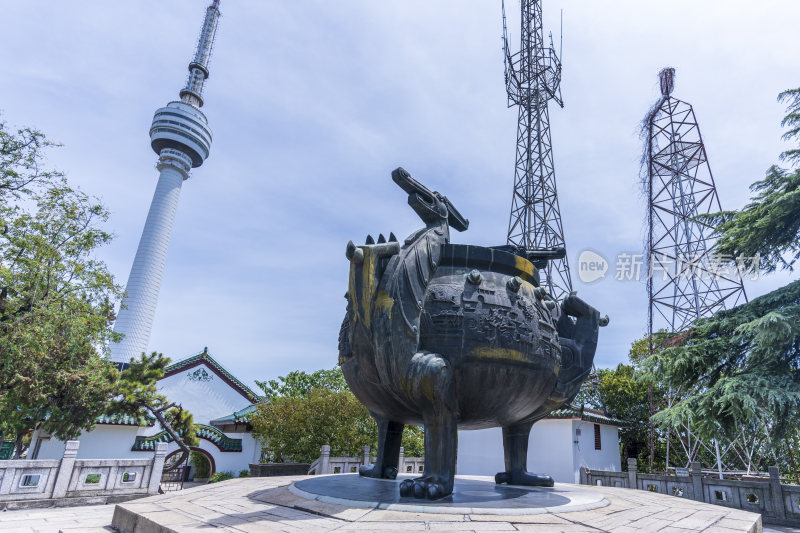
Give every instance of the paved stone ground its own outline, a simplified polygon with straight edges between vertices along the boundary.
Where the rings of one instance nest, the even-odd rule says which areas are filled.
[[[687,533],[693,531],[705,531],[710,533],[757,532],[761,530],[760,515],[642,491],[601,487],[591,487],[611,502],[609,506],[587,511],[510,516],[471,514],[432,514],[346,507],[298,497],[289,490],[287,485],[304,477],[238,479],[164,495],[118,504],[112,524],[126,531],[197,531],[212,526],[222,531],[235,532],[276,531],[292,532],[309,531],[418,531],[422,530],[461,531],[601,532],[612,531],[621,533],[659,531],[666,533]]]
[[[104,505],[22,510],[0,512],[0,532],[5,533],[73,533],[107,533],[114,530],[110,528],[115,504]]]
[[[428,530],[443,531],[497,531],[582,532],[612,531],[625,533],[658,531],[668,533],[757,531],[758,515],[639,491],[596,487],[612,504],[602,509],[572,513],[508,516],[427,514],[348,508],[298,498],[286,488],[289,481],[301,478],[245,478],[119,504],[117,524],[124,520],[123,510],[136,511],[141,517],[136,525],[137,532],[176,531],[234,532],[283,531],[380,531],[391,532]],[[77,533],[106,533],[110,531],[115,505],[0,512],[0,530],[4,533]],[[800,533],[800,529],[766,526],[763,531],[771,533]]]

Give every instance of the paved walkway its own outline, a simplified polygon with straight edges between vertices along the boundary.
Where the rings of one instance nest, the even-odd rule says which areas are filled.
[[[120,506],[138,508],[143,514],[155,519],[163,512],[162,518],[175,517],[171,522],[187,522],[170,526],[173,531],[293,531],[330,530],[331,523],[337,531],[405,531],[420,530],[485,531],[489,530],[566,532],[615,531],[626,533],[653,531],[688,533],[691,529],[675,528],[676,522],[687,525],[692,517],[700,527],[714,519],[698,511],[697,504],[684,500],[634,520],[637,513],[631,505],[642,498],[647,500],[651,493],[604,488],[604,495],[612,501],[603,518],[567,512],[563,515],[534,515],[517,522],[497,521],[503,517],[431,515],[362,509],[345,509],[318,502],[300,502],[279,483],[269,482],[272,488],[263,488],[264,478],[245,479],[212,485],[218,489],[206,494],[202,487],[126,503]],[[25,510],[0,512],[0,531],[4,533],[107,533],[113,530],[111,526],[115,505]],[[708,524],[704,531],[727,533],[735,530],[724,526],[734,524],[735,517]],[[800,528],[764,526],[764,533],[800,533]],[[201,519],[204,527],[195,530],[186,520],[191,516]],[[307,509],[301,510],[292,506],[304,503]],[[730,509],[712,506],[724,513]],[[269,505],[262,500],[277,502]],[[504,517],[515,521],[521,518]]]
[[[110,528],[115,505],[107,505],[21,510],[0,512],[0,532],[5,533],[107,533],[114,530]]]

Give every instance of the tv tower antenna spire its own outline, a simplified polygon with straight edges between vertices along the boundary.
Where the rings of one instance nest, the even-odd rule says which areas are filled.
[[[206,10],[205,17],[193,59],[189,64],[189,73],[185,87],[179,92],[180,100],[171,102],[156,111],[150,130],[151,146],[159,157],[156,167],[160,172],[158,181],[126,286],[126,293],[113,330],[124,335],[121,341],[110,346],[112,362],[126,364],[147,350],[181,187],[184,180],[188,179],[190,169],[201,166],[209,154],[212,136],[206,117],[200,110],[204,103],[203,96],[204,84],[209,75],[208,67],[220,14],[218,0],[213,0]]]
[[[513,195],[508,229],[507,244],[523,251],[542,249],[563,249],[565,244],[554,170],[548,104],[551,99],[563,108],[560,85],[561,77],[561,59],[554,49],[551,34],[548,45],[544,44],[541,0],[521,0],[521,46],[518,52],[510,54],[504,2],[502,6],[505,65],[505,78],[509,107],[518,106],[517,144]],[[560,258],[550,259],[543,271],[545,277],[542,281],[554,299],[561,299],[573,290],[567,257],[563,252]]]

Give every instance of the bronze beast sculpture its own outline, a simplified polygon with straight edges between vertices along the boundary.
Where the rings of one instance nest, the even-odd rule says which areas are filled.
[[[506,246],[493,248],[449,244],[449,227],[464,232],[469,224],[445,197],[422,186],[400,167],[392,173],[393,180],[408,193],[408,203],[426,224],[400,244],[392,234],[387,242],[381,234],[376,244],[370,236],[364,246],[347,243],[346,256],[351,261],[347,310],[339,340],[339,362],[350,388],[377,421],[379,436],[376,463],[359,469],[362,476],[393,479],[397,476],[402,433],[405,424],[424,426],[425,463],[423,476],[400,483],[400,495],[438,500],[453,491],[457,446],[457,430],[502,427],[506,471],[496,474],[496,482],[522,485],[553,486],[552,477],[528,472],[526,466],[529,435],[534,423],[572,399],[591,370],[600,326],[609,320],[572,293],[558,305],[539,284],[537,267],[564,250],[516,250]]]

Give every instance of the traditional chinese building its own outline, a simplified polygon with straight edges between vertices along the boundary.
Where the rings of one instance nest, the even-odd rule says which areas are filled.
[[[236,473],[247,468],[250,463],[259,461],[262,446],[252,436],[248,422],[237,422],[236,413],[253,409],[260,397],[246,385],[229,372],[204,349],[201,353],[172,364],[158,384],[159,391],[193,415],[199,444],[191,449],[208,458],[211,473],[229,471]],[[149,457],[158,442],[168,442],[167,461],[171,456],[177,457],[178,447],[165,431],[152,422],[141,425],[134,418],[127,416],[101,416],[93,429],[80,435],[77,440],[81,442],[77,457],[97,459],[110,458]],[[33,435],[28,459],[60,459],[66,443],[37,430]]]

